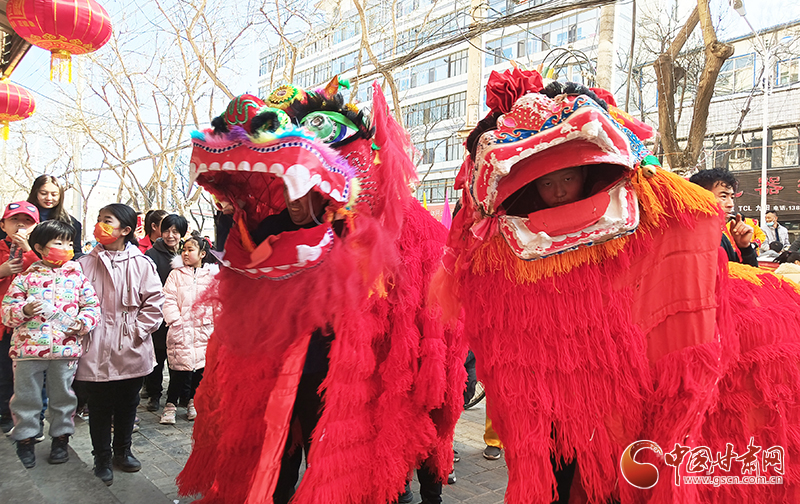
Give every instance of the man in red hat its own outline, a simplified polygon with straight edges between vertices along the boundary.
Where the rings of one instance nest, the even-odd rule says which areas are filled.
[[[4,296],[15,276],[24,271],[39,259],[28,244],[28,234],[39,222],[39,213],[36,206],[26,201],[11,203],[6,207],[0,222],[0,229],[6,233],[6,238],[0,241],[0,299]],[[9,407],[9,402],[13,392],[13,371],[12,362],[8,354],[11,340],[11,331],[4,326],[0,325],[0,371],[0,427],[6,435],[14,426]]]

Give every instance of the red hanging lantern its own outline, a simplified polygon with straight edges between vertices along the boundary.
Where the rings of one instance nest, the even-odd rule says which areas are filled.
[[[51,51],[51,81],[55,70],[60,79],[63,75],[65,65],[68,69],[69,79],[71,83],[71,55],[93,52],[103,46],[111,37],[111,26],[110,17],[102,6],[94,0],[8,0],[6,11],[9,23],[16,33],[32,44],[47,50]]]
[[[0,81],[0,125],[2,125],[2,131],[3,139],[7,141],[9,134],[9,122],[21,120],[28,118],[33,114],[35,107],[35,102],[32,94],[24,88],[12,83],[5,81]]]

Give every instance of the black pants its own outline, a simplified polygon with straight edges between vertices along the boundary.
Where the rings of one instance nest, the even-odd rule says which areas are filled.
[[[557,490],[559,497],[554,503],[565,504],[569,501],[571,487],[577,465],[576,459],[573,459],[570,463],[566,464],[563,458],[560,459],[561,468],[557,470],[556,458],[551,453],[551,463],[554,473],[557,485]]]
[[[163,389],[163,371],[165,362],[167,358],[167,352],[166,348],[160,348],[156,347],[155,350],[156,365],[154,369],[145,379],[145,389],[150,398],[154,398],[157,400],[161,398]]]
[[[204,368],[193,371],[181,371],[169,369],[170,381],[167,393],[167,403],[171,403],[177,405],[179,399],[182,398],[189,400],[193,399],[196,391],[202,379]]]
[[[273,504],[287,504],[294,494],[299,476],[299,470],[302,462],[303,452],[308,456],[312,433],[320,418],[322,407],[322,399],[317,392],[327,372],[303,374],[299,384],[293,409],[289,432],[283,454],[279,476],[273,496]],[[298,427],[303,439],[293,439],[292,434],[297,431]]]
[[[9,402],[13,394],[14,387],[13,372],[13,363],[9,355],[11,335],[6,333],[4,336],[0,330],[0,337],[3,341],[0,341],[0,416],[7,417],[11,416]]]
[[[467,376],[466,387],[463,394],[464,398],[464,404],[465,408],[474,395],[477,384],[476,367],[476,359],[472,351],[469,349],[465,362],[465,369],[467,372]]]
[[[90,410],[89,423],[94,455],[98,457],[105,457],[110,456],[112,448],[112,436],[111,429],[113,416],[114,433],[113,440],[113,450],[115,454],[121,454],[131,447],[131,439],[137,408],[140,400],[139,394],[142,384],[142,377],[108,382],[84,382],[89,395],[89,406]]]
[[[442,482],[438,480],[435,474],[431,472],[427,465],[427,460],[417,470],[417,476],[420,486],[420,496],[422,500],[422,504],[442,504]]]
[[[76,411],[80,412],[82,408],[88,404],[88,392],[86,384],[87,382],[80,381],[78,380],[74,380],[72,386],[74,392],[78,400]]]

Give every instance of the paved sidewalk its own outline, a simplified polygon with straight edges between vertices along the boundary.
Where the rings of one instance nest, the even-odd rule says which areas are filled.
[[[502,504],[507,480],[507,471],[504,459],[490,461],[483,458],[484,401],[470,410],[464,411],[455,431],[455,448],[459,451],[461,459],[455,466],[457,481],[454,485],[446,486],[443,492],[444,504]],[[187,460],[191,449],[191,434],[193,423],[187,420],[185,408],[178,408],[177,424],[173,425],[159,425],[160,413],[146,412],[144,399],[139,409],[140,431],[133,435],[133,452],[143,462],[142,473],[175,504],[191,503],[194,499],[178,496],[175,478]],[[88,423],[78,420],[76,435],[71,444],[82,460],[91,464],[91,445],[88,433]],[[419,502],[418,486],[415,482],[411,489],[415,492],[415,502]]]
[[[193,424],[186,419],[186,409],[178,407],[177,425],[159,425],[160,413],[147,412],[145,408],[146,401],[142,400],[138,415],[140,419],[140,431],[133,434],[133,453],[142,463],[142,470],[138,473],[124,473],[116,470],[114,484],[108,489],[122,504],[156,504],[162,502],[171,502],[175,504],[191,503],[195,499],[178,496],[175,478],[187,461],[191,448],[191,435]],[[455,448],[459,451],[461,459],[455,466],[457,482],[444,488],[443,497],[444,504],[502,504],[507,480],[507,471],[504,459],[490,461],[483,458],[484,402],[464,412],[457,426],[455,436]],[[76,432],[70,443],[75,453],[86,466],[76,465],[76,470],[91,475],[92,458],[88,422],[76,417]],[[16,463],[13,449],[9,446],[0,459],[0,464]],[[39,456],[44,470],[48,468],[44,460],[49,441],[42,444]],[[415,503],[419,502],[418,485],[415,481],[411,487],[415,494]],[[97,501],[85,504],[106,504],[113,497],[101,498]],[[143,484],[143,477],[153,484]],[[66,474],[55,470],[52,474]]]

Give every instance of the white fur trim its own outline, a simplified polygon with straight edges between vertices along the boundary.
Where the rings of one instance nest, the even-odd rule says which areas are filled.
[[[171,268],[174,269],[178,269],[184,266],[183,260],[181,254],[178,254],[171,259]]]

